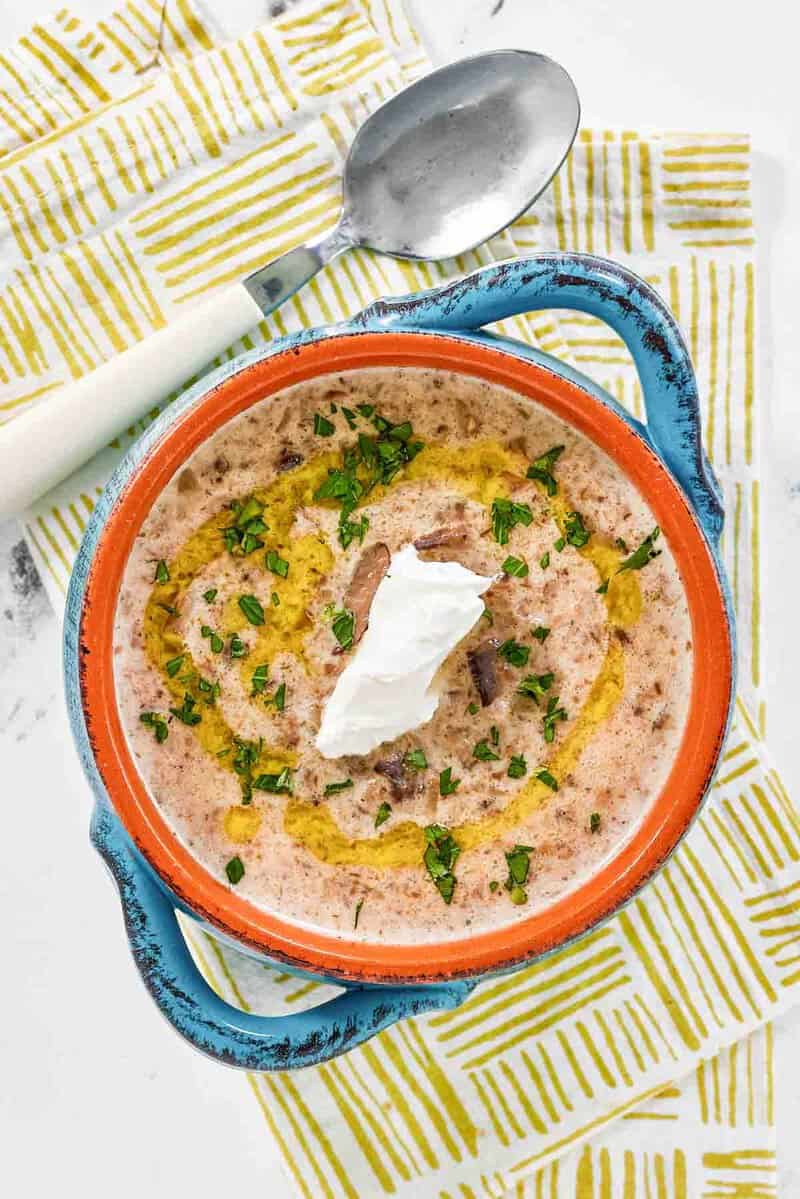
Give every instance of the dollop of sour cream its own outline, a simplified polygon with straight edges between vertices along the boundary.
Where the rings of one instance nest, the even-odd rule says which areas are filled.
[[[438,708],[439,698],[431,686],[437,670],[482,615],[484,607],[481,597],[494,581],[494,577],[479,576],[456,562],[430,562],[420,559],[412,544],[395,554],[373,598],[367,630],[326,703],[315,745],[325,758],[368,753],[378,745],[427,723]]]

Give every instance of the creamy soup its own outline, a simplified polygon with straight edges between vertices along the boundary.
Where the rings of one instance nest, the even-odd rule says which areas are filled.
[[[438,370],[364,369],[299,385],[257,404],[217,432],[175,475],[148,515],[129,557],[118,602],[114,651],[118,700],[131,751],[156,804],[181,841],[212,875],[271,913],[351,938],[398,943],[448,938],[521,920],[574,888],[625,843],[665,782],[682,736],[689,700],[693,651],[686,598],[670,547],[641,496],[620,469],[593,443],[534,402],[477,379]],[[394,556],[413,544],[421,561],[455,563],[492,580],[481,600],[486,608],[440,666],[432,684],[438,706],[428,721],[364,753],[323,757],[316,744],[324,712],[341,673],[358,653],[373,601]]]

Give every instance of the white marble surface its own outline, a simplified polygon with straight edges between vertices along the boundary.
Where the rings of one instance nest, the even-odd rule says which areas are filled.
[[[257,1105],[246,1097],[240,1077],[206,1061],[179,1041],[150,1004],[130,962],[113,893],[87,840],[89,797],[71,745],[61,692],[59,630],[23,548],[18,526],[0,526],[0,754],[5,835],[0,876],[0,934],[4,975],[0,1011],[0,1134],[4,1179],[17,1181],[12,1193],[41,1197],[63,1192],[96,1199],[110,1191],[119,1199],[149,1194],[240,1195],[261,1187],[273,1199],[290,1195],[268,1142]],[[800,795],[800,757],[796,752],[800,645],[795,623],[800,570],[800,341],[795,328],[796,292],[800,278],[800,125],[797,108],[797,7],[788,0],[766,0],[747,10],[726,0],[673,0],[669,8],[628,0],[412,0],[418,21],[438,62],[490,47],[517,46],[550,52],[572,72],[581,94],[586,125],[751,131],[754,139],[760,255],[759,330],[761,361],[760,405],[768,461],[764,514],[768,582],[766,674],[770,687],[768,731],[774,753],[795,796]],[[777,1038],[777,1098],[781,1199],[800,1195],[800,1009],[780,1022]],[[0,40],[8,40],[53,6],[45,0],[0,0]],[[266,0],[228,0],[227,9],[244,17],[268,10]],[[99,0],[71,0],[74,12],[100,14],[106,6]]]

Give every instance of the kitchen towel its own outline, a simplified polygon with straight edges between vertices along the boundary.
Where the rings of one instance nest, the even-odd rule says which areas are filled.
[[[557,247],[592,251],[621,259],[659,288],[682,324],[699,374],[706,447],[724,487],[727,515],[724,549],[739,621],[740,674],[736,718],[710,800],[687,840],[657,879],[617,918],[558,955],[480,987],[459,1010],[405,1022],[335,1062],[285,1075],[246,1078],[300,1196],[352,1199],[384,1194],[455,1199],[512,1194],[550,1199],[684,1199],[775,1195],[771,1019],[800,995],[800,819],[766,754],[759,541],[759,417],[754,356],[754,246],[748,138],[741,134],[646,133],[583,129],[566,164],[533,211],[491,244],[450,263],[409,265],[356,251],[331,266],[227,355],[302,327],[343,319],[377,296],[428,287],[498,258]],[[209,14],[186,0],[131,0],[91,25],[64,9],[0,55],[0,419],[8,419],[162,325],[203,295],[333,224],[340,203],[339,176],[348,141],[369,110],[431,66],[400,0],[300,0],[238,38],[225,38],[223,4]],[[53,601],[59,610],[82,529],[108,473],[139,429],[132,429],[24,516],[26,534]],[[507,321],[503,331],[538,345],[591,375],[638,416],[642,398],[630,359],[619,339],[595,319],[560,311]],[[332,989],[298,979],[222,948],[187,919],[183,925],[202,969],[227,999],[254,1010],[291,1011],[320,1002]]]

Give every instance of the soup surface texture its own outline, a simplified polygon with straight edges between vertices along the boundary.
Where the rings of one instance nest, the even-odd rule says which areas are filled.
[[[691,629],[685,594],[673,556],[646,503],[620,469],[589,440],[536,403],[474,377],[417,368],[379,368],[326,376],[263,400],[219,430],[179,469],[146,518],[127,563],[117,606],[113,662],[120,713],[139,771],[169,825],[205,869],[254,903],[287,919],[351,938],[400,944],[449,938],[518,921],[563,895],[596,870],[630,835],[664,784],[678,749],[688,710],[692,668]],[[486,610],[449,653],[432,681],[438,704],[430,720],[365,753],[324,757],[315,744],[327,703],[344,668],[358,655],[374,593],[397,553],[414,545],[422,562],[451,562],[494,580],[481,597]]]

